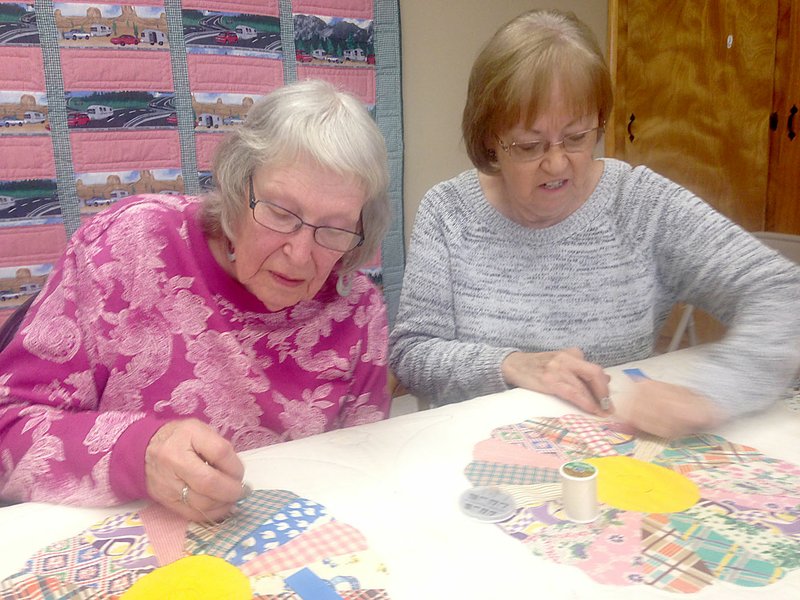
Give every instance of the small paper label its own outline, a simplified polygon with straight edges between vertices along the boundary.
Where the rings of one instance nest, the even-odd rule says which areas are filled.
[[[574,461],[563,464],[562,469],[565,474],[572,477],[581,478],[588,478],[594,476],[596,472],[596,468],[592,465],[588,463],[579,461]]]
[[[465,491],[460,498],[460,506],[462,511],[471,517],[486,522],[499,522],[507,520],[516,512],[516,504],[511,496],[494,487],[477,487]]]

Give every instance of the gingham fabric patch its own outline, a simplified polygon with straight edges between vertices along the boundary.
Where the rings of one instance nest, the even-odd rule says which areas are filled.
[[[555,483],[559,481],[558,469],[541,468],[518,465],[512,465],[482,461],[472,461],[465,470],[465,475],[474,486],[481,486],[505,484],[522,485],[545,483]]]
[[[236,513],[218,525],[212,526],[201,524],[192,524],[187,535],[187,553],[192,554],[208,554],[223,557],[246,535],[268,520],[286,505],[298,497],[297,494],[284,490],[256,490],[238,504]]]
[[[259,525],[236,543],[232,549],[227,552],[224,558],[229,562],[238,566],[254,558],[258,555],[284,544],[298,536],[311,527],[316,522],[329,516],[327,510],[320,504],[303,498],[299,498],[289,503],[280,511],[274,514],[270,520]]]
[[[246,575],[255,575],[262,572],[276,572],[294,568],[330,557],[340,555],[362,551],[367,548],[366,540],[360,532],[351,526],[334,520],[314,528],[306,532],[301,539],[294,539],[270,551],[256,557],[244,563],[240,568]]]

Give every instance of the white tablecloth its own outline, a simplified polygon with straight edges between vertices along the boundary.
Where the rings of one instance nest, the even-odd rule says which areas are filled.
[[[639,586],[618,587],[598,585],[577,568],[559,564],[534,556],[520,543],[493,525],[481,523],[459,512],[458,497],[470,484],[463,473],[476,443],[488,437],[493,428],[540,416],[558,416],[576,409],[551,397],[519,389],[456,404],[244,453],[248,482],[256,489],[284,488],[325,505],[333,516],[358,528],[389,568],[392,600],[529,598],[566,599],[602,599],[679,598],[676,594]],[[48,543],[73,535],[110,514],[136,508],[136,504],[104,510],[80,509],[32,503],[0,508],[0,580],[21,569],[27,557]],[[800,415],[781,402],[765,413],[741,419],[714,431],[731,441],[751,445],[768,455],[800,464]],[[800,596],[800,571],[793,571],[775,584],[760,588],[746,588],[718,582],[690,598],[797,600]],[[638,366],[654,379],[670,380],[670,373],[692,359],[695,350],[674,353],[607,370],[612,377],[612,397],[618,398],[629,381],[621,372],[622,367]]]

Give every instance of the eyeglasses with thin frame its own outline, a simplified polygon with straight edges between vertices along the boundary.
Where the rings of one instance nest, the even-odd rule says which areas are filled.
[[[604,125],[599,126],[567,135],[557,142],[551,142],[544,140],[534,140],[522,142],[514,141],[509,144],[504,143],[500,136],[494,135],[500,146],[512,160],[519,162],[535,161],[541,158],[554,146],[562,145],[567,154],[581,152],[591,149],[596,143],[598,138],[604,131]],[[597,132],[597,136],[591,135]]]
[[[312,225],[293,212],[273,202],[255,199],[253,179],[250,175],[249,182],[249,205],[252,210],[254,220],[260,225],[277,233],[288,234],[296,232],[304,225],[313,229],[315,242],[325,248],[339,252],[347,252],[361,245],[365,239],[363,233],[356,232],[337,227]],[[360,216],[359,218],[359,227],[363,228]]]

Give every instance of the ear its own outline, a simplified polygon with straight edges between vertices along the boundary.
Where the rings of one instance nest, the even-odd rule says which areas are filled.
[[[487,135],[484,140],[484,150],[487,158],[490,163],[496,163],[498,158],[499,146],[496,137],[493,135]]]
[[[236,262],[236,256],[235,247],[232,241],[225,235],[226,255],[229,262]]]
[[[342,274],[338,274],[336,287],[337,293],[342,297],[348,296],[351,290],[352,286],[352,278],[350,274]]]

